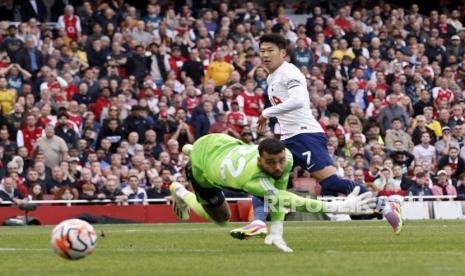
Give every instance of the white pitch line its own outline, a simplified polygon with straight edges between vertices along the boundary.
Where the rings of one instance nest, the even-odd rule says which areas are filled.
[[[126,249],[100,250],[103,252],[141,252],[146,253],[155,252],[170,253],[168,252],[179,253],[219,253],[224,252],[224,250],[212,249],[170,249],[156,248],[151,249]],[[44,251],[48,251],[52,252],[52,248],[0,248],[0,252],[28,252],[33,251],[31,252],[38,251],[42,252]]]
[[[117,252],[164,252],[185,253],[190,253],[217,253],[224,252],[224,250],[210,249],[158,249],[154,248],[156,249],[120,249],[112,250],[110,251]]]
[[[313,231],[326,230],[339,230],[344,229],[351,230],[355,230],[363,228],[366,229],[375,229],[390,228],[389,224],[383,225],[369,225],[347,226],[321,226],[317,225],[313,226],[312,225],[306,226],[294,226],[285,224],[285,230],[309,230]],[[183,232],[192,231],[215,232],[220,232],[225,231],[226,228],[222,227],[214,228],[181,228],[175,227],[177,228],[151,229],[138,229],[116,230],[108,230],[105,232],[112,233],[133,233],[156,232]],[[463,227],[463,225],[427,225],[429,226],[421,225],[406,225],[405,227],[406,229],[415,228],[433,228],[456,227]]]
[[[199,227],[191,227],[183,228],[178,225],[174,227],[159,227],[158,225],[151,229],[124,229],[119,230],[115,229],[99,229],[99,225],[96,226],[98,232],[102,231],[109,234],[116,233],[147,233],[188,232],[202,231],[203,232],[224,232],[231,228],[223,227],[213,227],[209,228]],[[314,232],[324,230],[346,230],[369,229],[375,229],[390,228],[388,224],[384,225],[363,225],[349,226],[346,224],[342,225],[327,226],[319,224],[315,225],[299,226],[293,223],[289,224],[285,224],[285,228],[288,232],[289,230],[306,231],[310,231]],[[404,229],[427,228],[452,228],[463,227],[463,225],[423,225],[419,224],[415,225],[406,224]],[[44,233],[43,229],[38,229],[38,232],[0,232],[0,236],[5,235],[11,236],[14,235],[35,235]]]
[[[406,250],[399,251],[395,251],[390,250],[386,251],[382,251],[383,254],[399,254],[401,251],[401,254],[417,254],[430,255],[428,254],[435,255],[440,254],[440,255],[461,256],[465,256],[465,251],[464,253],[460,252],[442,251],[439,254],[438,251],[404,251]],[[358,255],[372,255],[376,252],[371,251],[367,252],[368,251],[351,251],[349,250],[347,251],[327,250],[323,252],[331,255],[338,255],[336,254],[345,255],[349,254]]]
[[[144,253],[210,253],[220,253],[225,252],[224,250],[214,249],[165,249],[161,248],[145,249],[135,249],[119,249],[107,250],[103,249],[97,251],[106,252],[117,252],[128,253],[130,252],[135,253],[139,252]],[[375,252],[357,251],[347,251],[333,250],[329,249],[322,252],[315,251],[314,253],[318,254],[319,253],[331,255],[371,255]],[[0,248],[0,253],[5,252],[43,252],[45,251],[52,252],[51,248]],[[439,253],[436,251],[402,251],[402,254],[409,254],[436,255]],[[464,256],[465,253],[459,252],[443,251],[445,252],[440,252],[441,255],[456,256]],[[399,254],[400,251],[393,251],[383,251],[383,254]]]
[[[6,252],[23,251],[50,251],[51,253],[52,249],[50,248],[18,248],[0,248],[0,252]]]

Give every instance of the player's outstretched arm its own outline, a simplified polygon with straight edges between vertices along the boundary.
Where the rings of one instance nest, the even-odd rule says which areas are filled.
[[[355,215],[372,214],[376,205],[376,198],[369,192],[359,195],[360,188],[356,187],[351,194],[350,194],[342,201],[322,202],[324,201],[301,197],[290,192],[280,190],[276,192],[276,195],[266,196],[265,197],[266,202],[272,212],[281,210],[283,208],[289,208],[295,212],[320,213],[350,214]]]

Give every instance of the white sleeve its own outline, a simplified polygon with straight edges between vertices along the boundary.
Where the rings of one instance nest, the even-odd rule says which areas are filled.
[[[17,146],[19,147],[23,147],[24,145],[24,138],[23,133],[20,129],[17,134]]]
[[[68,86],[68,85],[67,81],[62,78],[63,77],[57,76],[56,78],[61,87],[64,88]]]
[[[240,95],[239,94],[236,98],[237,101],[241,111],[243,111],[244,107],[244,97]]]
[[[299,80],[294,78],[287,80],[286,84],[289,94],[289,98],[283,102],[277,105],[268,108],[263,111],[262,115],[267,118],[274,117],[277,115],[283,114],[305,106],[306,97],[305,96],[306,92],[308,94],[306,86]]]
[[[64,18],[63,14],[62,16],[59,17],[58,22],[58,27],[64,29],[65,29]]]
[[[242,123],[243,125],[247,125],[248,123],[247,117],[245,113],[242,112],[243,118]],[[464,146],[463,148],[465,148]]]
[[[77,20],[76,22],[76,26],[77,32],[81,33],[82,30],[81,25],[80,17],[78,16],[76,16]]]
[[[438,87],[434,87],[432,90],[432,93],[433,99],[436,99],[438,95],[438,92],[439,88]]]

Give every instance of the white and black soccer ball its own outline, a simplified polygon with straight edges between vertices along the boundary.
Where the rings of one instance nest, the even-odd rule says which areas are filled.
[[[51,245],[55,253],[66,259],[75,260],[83,258],[90,254],[95,250],[96,246],[97,235],[95,229],[88,222],[78,219],[70,219],[62,222],[53,229],[51,235]]]

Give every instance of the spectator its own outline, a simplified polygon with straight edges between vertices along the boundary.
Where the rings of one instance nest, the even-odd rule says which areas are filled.
[[[170,138],[176,140],[179,144],[181,149],[185,144],[189,143],[192,144],[195,142],[194,132],[193,134],[193,129],[188,125],[187,120],[186,112],[182,109],[178,109],[176,112],[177,128],[176,130]]]
[[[239,104],[237,100],[232,100],[231,103],[231,109],[232,110],[227,113],[227,121],[234,126],[236,132],[240,133],[244,127],[244,126],[248,125],[248,123],[247,118],[245,113],[240,111],[239,106]]]
[[[56,135],[64,140],[68,148],[68,149],[77,147],[78,137],[78,131],[77,126],[75,126],[72,122],[68,120],[68,116],[66,113],[62,113],[57,116],[58,121],[56,126],[55,129],[55,133]]]
[[[342,124],[345,120],[346,118],[349,114],[349,104],[345,101],[344,97],[344,93],[340,90],[336,90],[334,94],[334,101],[328,105],[328,111],[332,114],[339,114],[339,123]]]
[[[313,65],[314,61],[313,59],[314,55],[312,51],[307,47],[309,46],[305,44],[305,40],[301,38],[297,40],[297,47],[293,52],[294,65],[296,65],[299,69],[303,66],[307,67],[309,71]]]
[[[30,168],[27,172],[27,176],[25,181],[24,184],[28,189],[30,192],[36,184],[40,185],[42,193],[43,192],[47,191],[46,190],[45,182],[39,178],[39,174],[34,168]]]
[[[420,99],[413,105],[414,111],[413,116],[416,117],[423,114],[426,107],[433,107],[433,103],[431,99],[431,93],[427,90],[425,89],[420,92]]]
[[[151,188],[147,189],[147,194],[148,198],[153,199],[165,198],[170,195],[170,194],[168,190],[162,188],[163,182],[162,178],[159,176],[155,176],[150,179],[150,187]]]
[[[210,79],[214,80],[215,85],[216,87],[220,87],[226,84],[228,81],[230,77],[233,70],[233,68],[231,64],[225,61],[225,54],[223,50],[220,50],[216,52],[215,57],[216,60],[209,64],[206,76],[206,81]]]
[[[410,135],[403,130],[403,127],[402,122],[400,118],[393,118],[391,122],[391,124],[392,128],[386,130],[385,146],[389,149],[393,149],[394,147],[394,142],[398,141],[402,141],[401,142],[403,146],[403,150],[408,150],[406,151],[413,149],[413,144]]]
[[[414,155],[408,151],[403,148],[403,143],[399,140],[398,140],[394,142],[394,148],[389,155],[395,165],[397,165],[401,166],[403,173],[403,174],[407,174],[410,166],[414,160]]]
[[[0,129],[0,146],[2,146],[7,157],[11,158],[16,151],[17,153],[18,148],[16,142],[11,141],[9,131],[7,128],[2,128],[4,129]]]
[[[2,111],[4,116],[9,115],[13,108],[16,98],[16,91],[13,89],[9,89],[7,86],[7,80],[4,76],[0,76],[0,103]]]
[[[450,183],[450,179],[445,170],[439,170],[437,174],[438,177],[436,183],[434,184],[432,189],[433,195],[438,196],[456,196],[457,194],[456,188]],[[449,200],[454,200],[454,198],[450,198]]]
[[[406,194],[403,188],[404,187],[411,186],[411,181],[410,177],[406,176],[406,174],[403,169],[401,165],[395,164],[393,167],[393,178],[395,182],[395,184],[389,194],[396,194],[400,195],[405,196]]]
[[[7,29],[7,36],[5,36],[2,45],[6,52],[4,51],[0,51],[0,55],[2,62],[10,61],[12,63],[16,63],[16,58],[18,53],[23,47],[23,41],[16,36],[17,34],[17,27],[14,25],[10,25]]]
[[[413,143],[415,146],[421,143],[422,135],[424,133],[428,133],[430,138],[430,142],[431,144],[435,144],[436,140],[436,135],[435,135],[433,130],[432,130],[426,126],[426,119],[424,115],[418,115],[416,118],[416,126],[413,131],[412,138]]]
[[[463,173],[465,172],[465,160],[460,157],[458,147],[452,146],[450,146],[449,149],[448,154],[443,156],[444,157],[439,158],[438,163],[438,170],[443,170],[445,166],[449,166],[452,170],[452,174],[450,176],[456,179]]]
[[[73,192],[73,190],[71,187],[67,186],[62,186],[64,187],[59,188],[54,195],[54,200],[70,200],[77,199],[77,198]]]
[[[147,67],[150,68],[150,73],[153,79],[156,84],[157,88],[161,88],[165,79],[166,81],[167,74],[171,69],[169,63],[167,54],[162,53],[160,49],[160,45],[156,44],[157,43],[153,43],[149,46],[151,54],[147,59]]]
[[[58,26],[60,29],[64,29],[66,33],[68,38],[73,41],[75,41],[79,39],[81,35],[81,24],[79,16],[75,15],[74,14],[74,7],[71,5],[67,5],[64,9],[64,15],[60,16],[58,19]]]
[[[189,54],[189,58],[182,66],[180,74],[181,79],[185,82],[187,78],[191,78],[194,83],[194,85],[198,87],[203,81],[204,74],[203,65],[202,63],[198,61],[198,58],[199,54],[198,50],[199,49],[193,48]]]
[[[29,195],[28,199],[31,200],[43,200],[43,191],[44,191],[41,184],[39,183],[34,183],[28,190]]]
[[[97,198],[96,189],[94,185],[92,184],[85,184],[81,186],[82,191],[79,195],[79,199],[85,200],[89,200],[89,201],[98,199]]]
[[[25,0],[20,0],[19,3],[19,7],[21,19],[21,21],[26,22],[31,18],[35,18],[37,20],[41,22],[44,22],[48,15],[47,12],[46,6],[45,6],[43,1],[41,0],[33,0],[29,1]]]
[[[153,130],[147,130],[145,134],[145,142],[146,144],[150,144],[152,149],[151,152],[151,156],[156,159],[158,159],[159,154],[161,153],[162,149],[161,145],[157,142],[157,135],[155,131]]]
[[[230,124],[227,120],[227,117],[225,113],[218,113],[218,118],[216,122],[210,126],[209,131],[209,133],[224,133],[236,138],[240,138],[240,134],[236,131],[234,125]]]
[[[423,112],[426,120],[426,126],[434,132],[436,139],[440,139],[438,138],[442,136],[442,127],[440,123],[432,117],[434,116],[433,111],[433,107],[425,107]]]
[[[394,118],[399,118],[402,122],[402,124],[406,126],[410,124],[410,120],[407,113],[406,113],[405,109],[397,104],[399,97],[392,95],[388,98],[389,105],[383,108],[382,109],[380,114],[378,118],[378,121],[380,124],[382,132],[385,133],[387,130],[391,128],[391,123]]]
[[[197,139],[207,134],[210,127],[216,120],[215,119],[215,115],[213,111],[213,104],[209,101],[205,101],[202,105],[202,106],[195,109],[194,109],[191,121],[191,123],[194,129],[196,139]]]
[[[112,200],[118,202],[123,202],[127,201],[128,197],[127,195],[123,193],[121,189],[119,187],[119,179],[115,176],[109,176],[106,181],[105,184],[100,193],[97,197],[100,199],[107,199]]]
[[[52,168],[58,165],[62,161],[66,161],[68,158],[68,148],[65,141],[61,138],[55,135],[55,131],[53,125],[47,125],[44,130],[45,136],[38,139],[34,149],[35,154],[33,154],[34,157],[38,153],[43,153],[45,157],[45,162],[48,168]]]
[[[420,172],[415,175],[415,179],[412,184],[408,191],[409,196],[433,196],[433,192],[432,191],[428,186],[428,182],[426,181],[427,177],[424,173]],[[426,199],[424,200],[428,200],[430,199]]]
[[[393,177],[391,170],[388,168],[382,168],[381,172],[379,176],[381,176],[375,180],[374,181],[372,186],[374,191],[379,193],[379,195],[383,195],[388,192],[393,191],[401,187],[397,187],[397,183]]]
[[[27,201],[24,197],[24,195],[20,190],[16,188],[17,185],[12,177],[7,177],[3,179],[3,183],[0,186],[0,202],[5,201],[11,201],[15,204],[19,204],[26,203]]]
[[[78,190],[74,187],[70,181],[64,179],[64,174],[62,170],[59,166],[56,166],[52,168],[52,174],[50,179],[45,182],[48,194],[54,194],[56,195],[60,189],[64,187],[68,187],[72,190],[73,198],[76,199],[78,198],[79,194]]]
[[[124,132],[122,127],[118,119],[109,119],[104,126],[99,132],[96,143],[100,145],[102,140],[104,139],[108,139],[111,144],[110,149],[112,153],[116,152],[117,149],[124,137]]]
[[[129,203],[133,205],[136,204],[147,204],[146,199],[147,199],[147,195],[145,190],[139,187],[139,185],[140,181],[138,177],[134,175],[130,175],[128,179],[128,186],[124,188],[123,188],[122,192],[127,196],[129,200],[136,200],[138,201],[134,202]]]
[[[454,147],[459,148],[459,145],[460,146],[456,140],[452,138],[450,127],[446,126],[442,127],[442,139],[441,139],[435,143],[435,147],[439,158],[448,154],[449,152],[450,147]]]
[[[265,102],[263,96],[258,93],[258,88],[254,88],[255,84],[253,80],[247,80],[244,91],[239,94],[236,99],[237,99],[240,108],[245,114],[250,125],[255,128],[257,122],[259,117],[259,115],[264,106]],[[280,99],[273,99],[274,104],[279,104]]]
[[[143,46],[141,45],[137,45],[134,50],[134,54],[130,57],[129,57],[127,62],[126,65],[126,73],[131,76],[134,76],[139,83],[143,82],[144,78],[149,71],[149,69],[145,61],[145,51]],[[143,25],[143,22],[138,23]]]
[[[424,132],[421,136],[421,143],[415,146],[412,153],[415,157],[415,164],[420,164],[424,161],[429,162],[427,163],[433,164],[436,160],[436,153],[435,149],[430,143],[431,140],[430,135],[428,132]]]
[[[143,143],[145,138],[145,133],[149,128],[150,127],[148,122],[147,121],[147,111],[141,106],[134,106],[131,111],[131,115],[126,118],[124,126],[126,133],[128,134],[134,131],[134,132],[138,133],[138,135],[141,139],[142,144]]]
[[[44,64],[44,58],[41,52],[36,48],[34,39],[32,35],[28,35],[25,40],[25,47],[19,51],[16,59],[16,63],[30,73],[34,75],[39,71]]]

